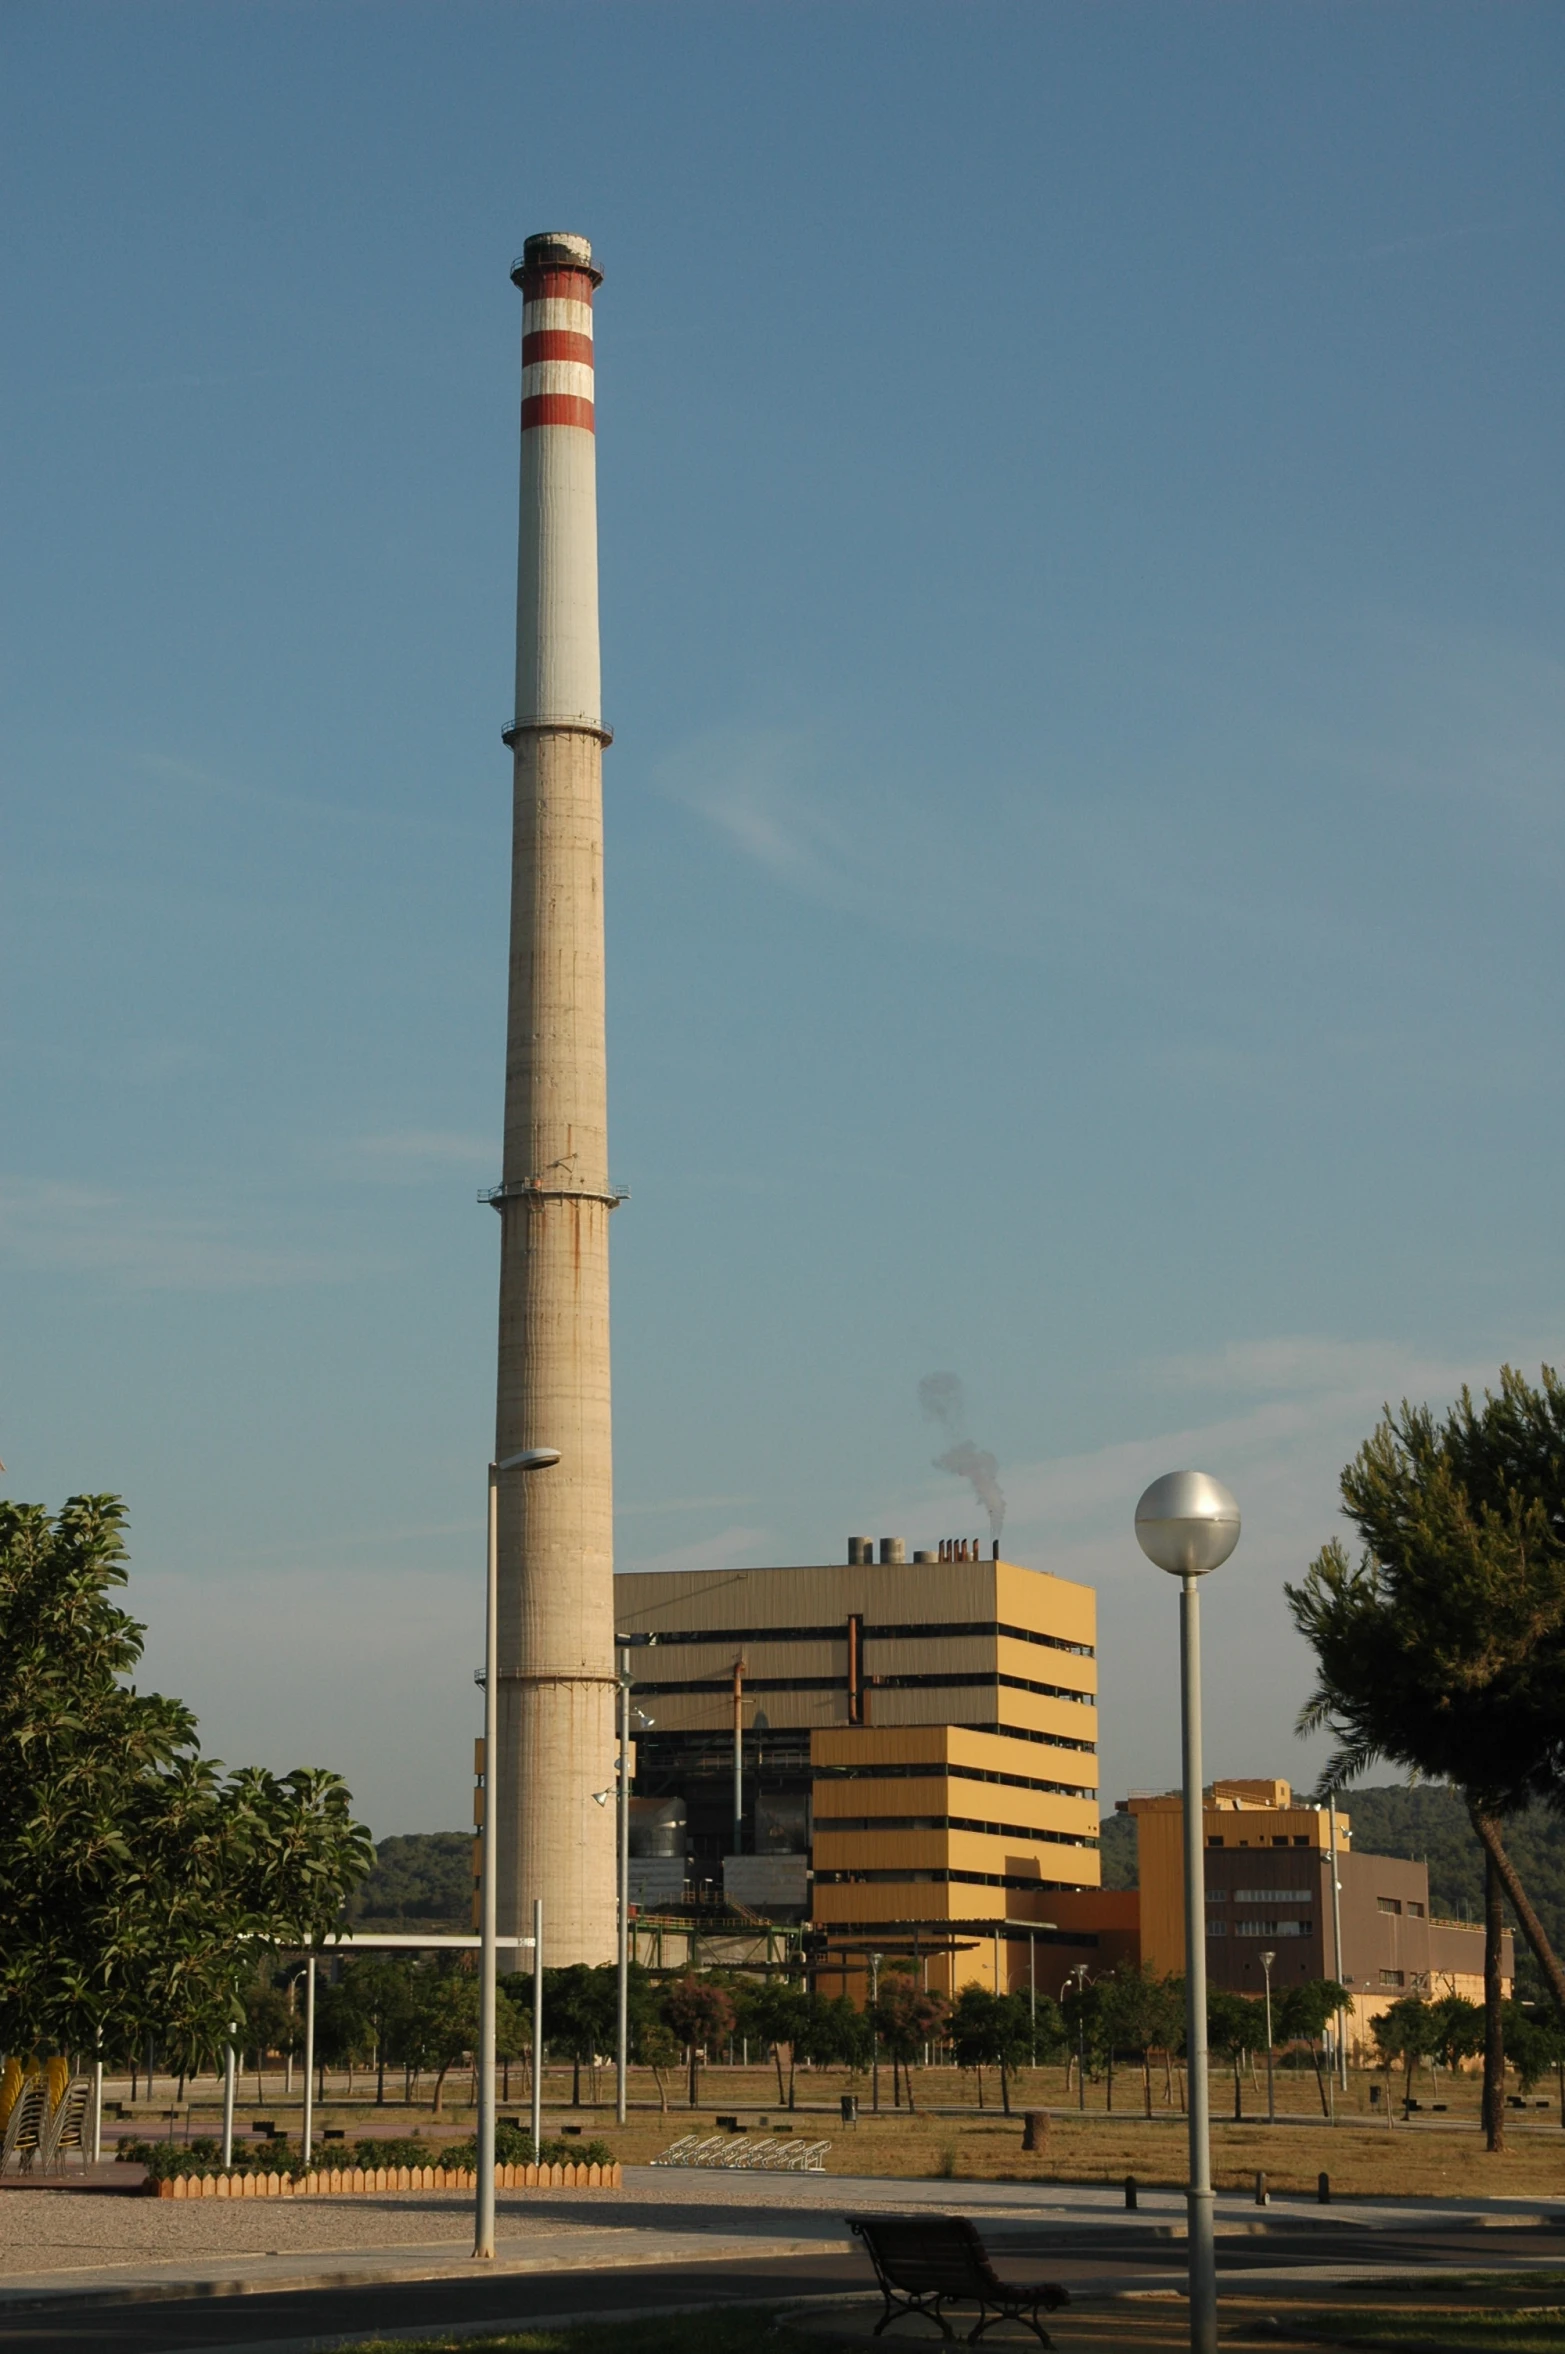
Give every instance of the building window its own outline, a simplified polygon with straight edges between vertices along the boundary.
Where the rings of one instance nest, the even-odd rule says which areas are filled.
[[[1236,1921],[1233,1934],[1242,1937],[1291,1938],[1313,1934],[1313,1921],[1308,1918],[1284,1918],[1276,1919],[1253,1918]]]
[[[1294,1835],[1292,1845],[1297,1848],[1308,1848],[1312,1843],[1307,1835]]]
[[[1379,1973],[1379,1985],[1384,1988],[1402,1988],[1405,1984],[1405,1974],[1400,1970],[1382,1968]]]
[[[1208,1847],[1220,1849],[1224,1847],[1225,1841],[1221,1835],[1213,1835],[1208,1837],[1207,1843]]]
[[[1423,1903],[1410,1900],[1405,1903],[1405,1912],[1409,1917],[1425,1918],[1426,1909]]]
[[[1311,1902],[1313,1892],[1304,1889],[1276,1888],[1242,1888],[1234,1891],[1234,1901],[1243,1904],[1307,1904]]]
[[[1403,1911],[1402,1901],[1391,1897],[1381,1896],[1377,1898],[1377,1907],[1380,1912],[1389,1915],[1400,1916]]]
[[[1206,1922],[1206,1934],[1208,1938],[1226,1935],[1228,1931],[1227,1921],[1221,1917],[1209,1915]]]

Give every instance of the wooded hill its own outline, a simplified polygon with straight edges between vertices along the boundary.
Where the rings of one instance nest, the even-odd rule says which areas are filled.
[[[376,1843],[376,1863],[343,1908],[343,1920],[366,1931],[433,1930],[464,1932],[471,1929],[473,1833],[467,1831],[391,1836]]]

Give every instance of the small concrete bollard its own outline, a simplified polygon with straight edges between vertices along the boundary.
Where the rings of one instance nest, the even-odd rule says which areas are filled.
[[[1022,2148],[1024,2153],[1036,2153],[1047,2150],[1049,2121],[1048,2111],[1031,2109],[1024,2112],[1024,2130]]]
[[[1265,2171],[1257,2171],[1254,2178],[1254,2204],[1263,2207],[1269,2205],[1269,2195]]]
[[[1331,2191],[1329,2173],[1323,2170],[1318,2174],[1317,2189],[1317,2198],[1320,2205],[1329,2205],[1331,2201]]]
[[[1124,2182],[1124,2202],[1126,2211],[1138,2211],[1138,2185],[1134,2175],[1126,2175]]]

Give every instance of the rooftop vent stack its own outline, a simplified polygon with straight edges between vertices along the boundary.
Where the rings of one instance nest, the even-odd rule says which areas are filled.
[[[874,1544],[872,1539],[862,1536],[850,1536],[848,1540],[848,1566],[859,1566],[872,1564],[874,1559]]]
[[[905,1540],[899,1537],[882,1537],[880,1541],[880,1560],[883,1565],[905,1565],[907,1558]]]

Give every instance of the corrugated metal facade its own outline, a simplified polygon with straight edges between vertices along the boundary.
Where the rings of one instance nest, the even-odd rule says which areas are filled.
[[[1093,1589],[1006,1562],[971,1560],[622,1575],[616,1579],[617,1627],[634,1640],[635,1700],[656,1724],[641,1736],[641,1790],[681,1787],[695,1828],[705,1807],[707,1857],[695,1856],[692,1879],[710,1883],[731,1773],[734,1663],[741,1658],[745,1764],[749,1792],[808,1791],[812,1945],[832,1981],[861,1979],[870,1950],[913,1958],[931,1986],[1051,1984],[1075,1958],[1095,1960],[1093,1934],[1055,1924],[1049,1896],[1098,1888],[1096,1619]]]

